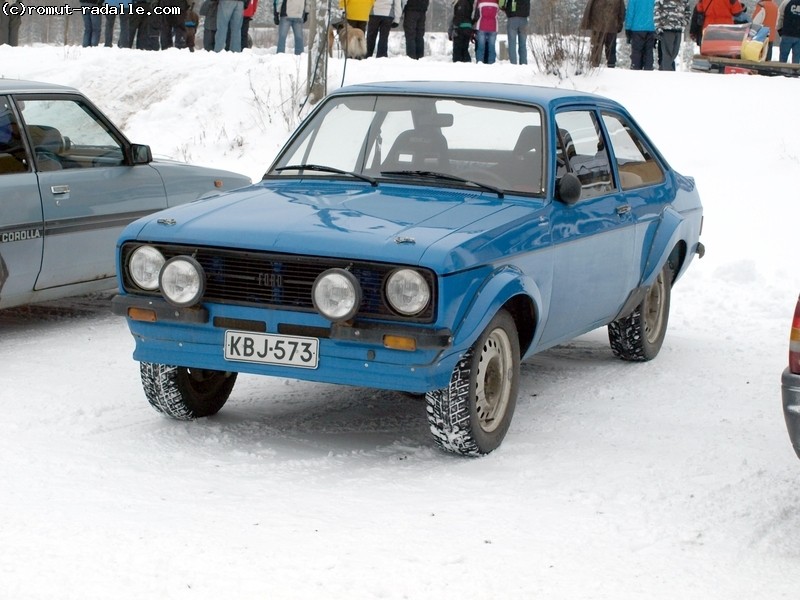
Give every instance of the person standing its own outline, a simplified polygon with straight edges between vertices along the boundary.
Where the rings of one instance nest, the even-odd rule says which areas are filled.
[[[626,13],[626,8],[624,0],[589,0],[586,5],[581,22],[580,29],[591,31],[590,42],[590,63],[592,67],[599,67],[601,56],[604,51],[607,66],[613,69],[616,65],[616,52],[617,34],[622,31]]]
[[[425,24],[426,14],[429,4],[429,0],[406,0],[403,9],[403,24],[407,56],[413,59],[418,59],[424,57],[425,42],[424,38],[425,34]]]
[[[243,4],[242,0],[219,0],[218,2],[214,51],[219,52],[225,50],[229,38],[230,40],[229,51],[237,53],[242,51],[241,40],[241,31],[243,19]]]
[[[388,40],[391,29],[398,26],[401,13],[400,0],[375,0],[369,19],[366,38],[367,48],[367,57],[371,57],[376,48],[377,41],[377,49],[376,58],[388,57]]]
[[[11,7],[17,4],[17,0],[0,0],[0,45],[4,45],[17,46],[19,42],[19,30],[21,23],[21,14],[11,14],[17,11],[10,10]]]
[[[527,43],[529,28],[530,4],[530,0],[500,0],[500,5],[507,17],[507,40],[509,55],[510,64],[527,64]]]
[[[248,48],[253,44],[249,37],[249,29],[258,7],[258,0],[249,0],[249,3],[246,3],[243,11],[243,20],[241,38],[242,36],[242,48]]]
[[[496,59],[496,41],[498,25],[497,20],[499,12],[499,7],[498,0],[477,0],[474,10],[476,35],[476,61],[488,64],[493,64]]]
[[[791,52],[793,64],[800,64],[800,0],[783,0],[779,8],[778,14],[777,27],[778,33],[781,37],[779,48],[779,58],[780,62],[788,63],[790,51]]]
[[[174,47],[180,49],[186,47],[186,29],[185,22],[189,4],[187,0],[159,0],[159,6],[168,8],[161,17],[160,28],[160,48],[163,50]],[[175,12],[179,12],[179,14],[172,14]]]
[[[679,53],[684,30],[689,21],[691,10],[689,0],[655,0],[655,8],[654,21],[659,42],[659,69],[663,71],[675,71],[675,61]]]
[[[653,70],[654,62],[653,54],[656,41],[654,15],[654,0],[629,0],[626,12],[625,24],[626,38],[631,45],[631,70]]]
[[[453,16],[449,30],[449,36],[453,44],[453,62],[471,62],[471,56],[469,51],[469,47],[474,34],[472,17],[473,11],[473,0],[453,0]]]
[[[199,10],[199,15],[203,17],[203,49],[210,52],[214,50],[216,34],[216,28],[218,5],[218,0],[203,0]]]
[[[82,47],[91,47],[98,46],[101,33],[101,25],[102,19],[100,14],[91,14],[92,8],[97,9],[103,3],[102,0],[80,0],[80,6],[84,29],[82,43]]]
[[[278,30],[277,53],[284,53],[288,32],[291,27],[294,40],[294,54],[298,55],[302,54],[304,47],[304,40],[303,23],[306,22],[308,14],[306,6],[306,0],[274,0],[274,21],[278,26]]]
[[[777,36],[778,5],[774,0],[759,0],[755,6],[753,16],[753,24],[768,27],[770,31],[768,45],[767,60],[772,60],[772,52]]]

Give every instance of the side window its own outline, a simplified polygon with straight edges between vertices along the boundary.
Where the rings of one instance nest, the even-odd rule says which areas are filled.
[[[20,104],[28,133],[32,144],[37,168],[42,171],[48,171],[72,168],[86,168],[124,165],[124,153],[120,144],[90,108],[81,102],[70,99],[27,99]]]
[[[664,182],[664,172],[641,138],[634,130],[631,125],[618,115],[605,113],[601,116],[610,137],[610,141],[617,164],[620,178],[620,187],[624,190]]]
[[[556,116],[558,142],[557,151],[557,177],[567,172],[575,173],[582,185],[582,198],[595,197],[609,193],[615,189],[612,179],[608,153],[600,127],[594,112],[589,110],[560,111]]]
[[[0,96],[0,175],[24,172],[28,172],[28,163],[19,125],[12,111],[10,100],[4,96]]]

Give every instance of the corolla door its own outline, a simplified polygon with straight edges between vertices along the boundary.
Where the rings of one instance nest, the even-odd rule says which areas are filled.
[[[163,183],[158,173],[147,164],[131,166],[127,140],[81,96],[29,94],[16,97],[33,153],[38,180],[44,224],[43,257],[36,290],[111,277],[115,274],[114,256],[116,240],[123,227],[136,218],[166,207],[166,196]]]

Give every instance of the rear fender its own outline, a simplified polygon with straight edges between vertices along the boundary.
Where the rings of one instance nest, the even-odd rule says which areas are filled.
[[[651,286],[674,250],[681,247],[682,233],[684,220],[683,216],[669,206],[662,215],[659,226],[654,236],[644,268],[640,286],[645,288]],[[682,255],[677,255],[673,258],[674,262],[673,267],[674,272],[673,283],[677,278],[680,270],[687,265],[681,264],[685,255],[685,250]]]

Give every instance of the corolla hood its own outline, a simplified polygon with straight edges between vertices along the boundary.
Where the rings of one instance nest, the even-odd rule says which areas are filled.
[[[197,245],[208,245],[290,253],[442,266],[459,246],[472,243],[489,231],[528,215],[541,202],[535,200],[526,205],[504,201],[492,193],[466,190],[445,190],[422,186],[381,185],[373,188],[368,183],[300,183],[295,180],[293,184],[266,182],[227,194],[160,212],[132,224],[123,234],[123,238]],[[450,239],[437,250],[437,243],[445,238]]]

